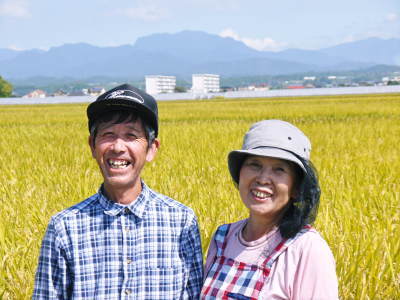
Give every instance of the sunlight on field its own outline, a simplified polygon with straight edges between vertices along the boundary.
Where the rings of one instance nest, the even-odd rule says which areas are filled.
[[[146,167],[143,177],[149,186],[192,207],[199,217],[204,251],[208,246],[211,236],[218,225],[246,217],[246,211],[229,177],[226,160],[227,152],[240,148],[243,135],[253,122],[263,119],[278,118],[294,123],[310,137],[313,145],[312,159],[318,170],[322,187],[322,197],[316,227],[328,242],[336,258],[341,299],[400,299],[400,150],[399,146],[400,128],[400,94],[382,95],[293,98],[159,102],[161,148],[155,161]],[[41,240],[49,218],[58,211],[82,200],[96,192],[101,182],[101,176],[87,146],[86,104],[64,105],[0,106],[0,124],[2,135],[0,142],[0,206],[0,299],[28,299],[32,292],[34,275]]]

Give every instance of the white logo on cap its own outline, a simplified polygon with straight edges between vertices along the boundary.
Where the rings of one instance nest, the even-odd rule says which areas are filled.
[[[118,91],[114,91],[105,97],[105,99],[130,99],[137,102],[142,103],[144,103],[144,98],[143,100],[142,96],[135,92],[128,90],[116,90]]]

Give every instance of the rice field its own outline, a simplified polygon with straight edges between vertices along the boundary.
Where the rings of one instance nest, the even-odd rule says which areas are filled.
[[[161,148],[155,161],[145,167],[143,178],[149,186],[192,207],[199,217],[204,253],[207,248],[212,234],[218,225],[247,217],[247,213],[230,179],[226,161],[227,152],[240,148],[243,135],[252,123],[264,119],[281,119],[294,123],[310,137],[313,145],[312,160],[318,169],[322,190],[322,197],[316,227],[328,242],[336,258],[341,299],[400,299],[400,94],[376,95],[251,99],[218,99],[203,101],[176,101],[159,103]],[[95,193],[103,180],[87,145],[86,104],[54,105],[0,106],[0,166],[0,299],[29,299],[32,292],[34,276],[41,240],[51,215]]]

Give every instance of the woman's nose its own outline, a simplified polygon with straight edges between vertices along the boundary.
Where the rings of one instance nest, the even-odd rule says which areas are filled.
[[[257,179],[258,183],[262,184],[266,184],[271,183],[271,178],[272,172],[271,168],[262,168],[258,174]]]

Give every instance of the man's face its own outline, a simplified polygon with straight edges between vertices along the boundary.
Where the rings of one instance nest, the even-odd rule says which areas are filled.
[[[96,137],[94,141],[92,135],[89,139],[92,155],[96,160],[101,170],[104,179],[104,183],[106,190],[126,190],[134,188],[140,188],[140,173],[146,161],[149,162],[153,160],[157,151],[159,144],[158,139],[149,147],[141,120],[137,119],[134,123],[130,121],[118,124],[113,124],[113,120],[107,123],[103,123],[99,125]]]

